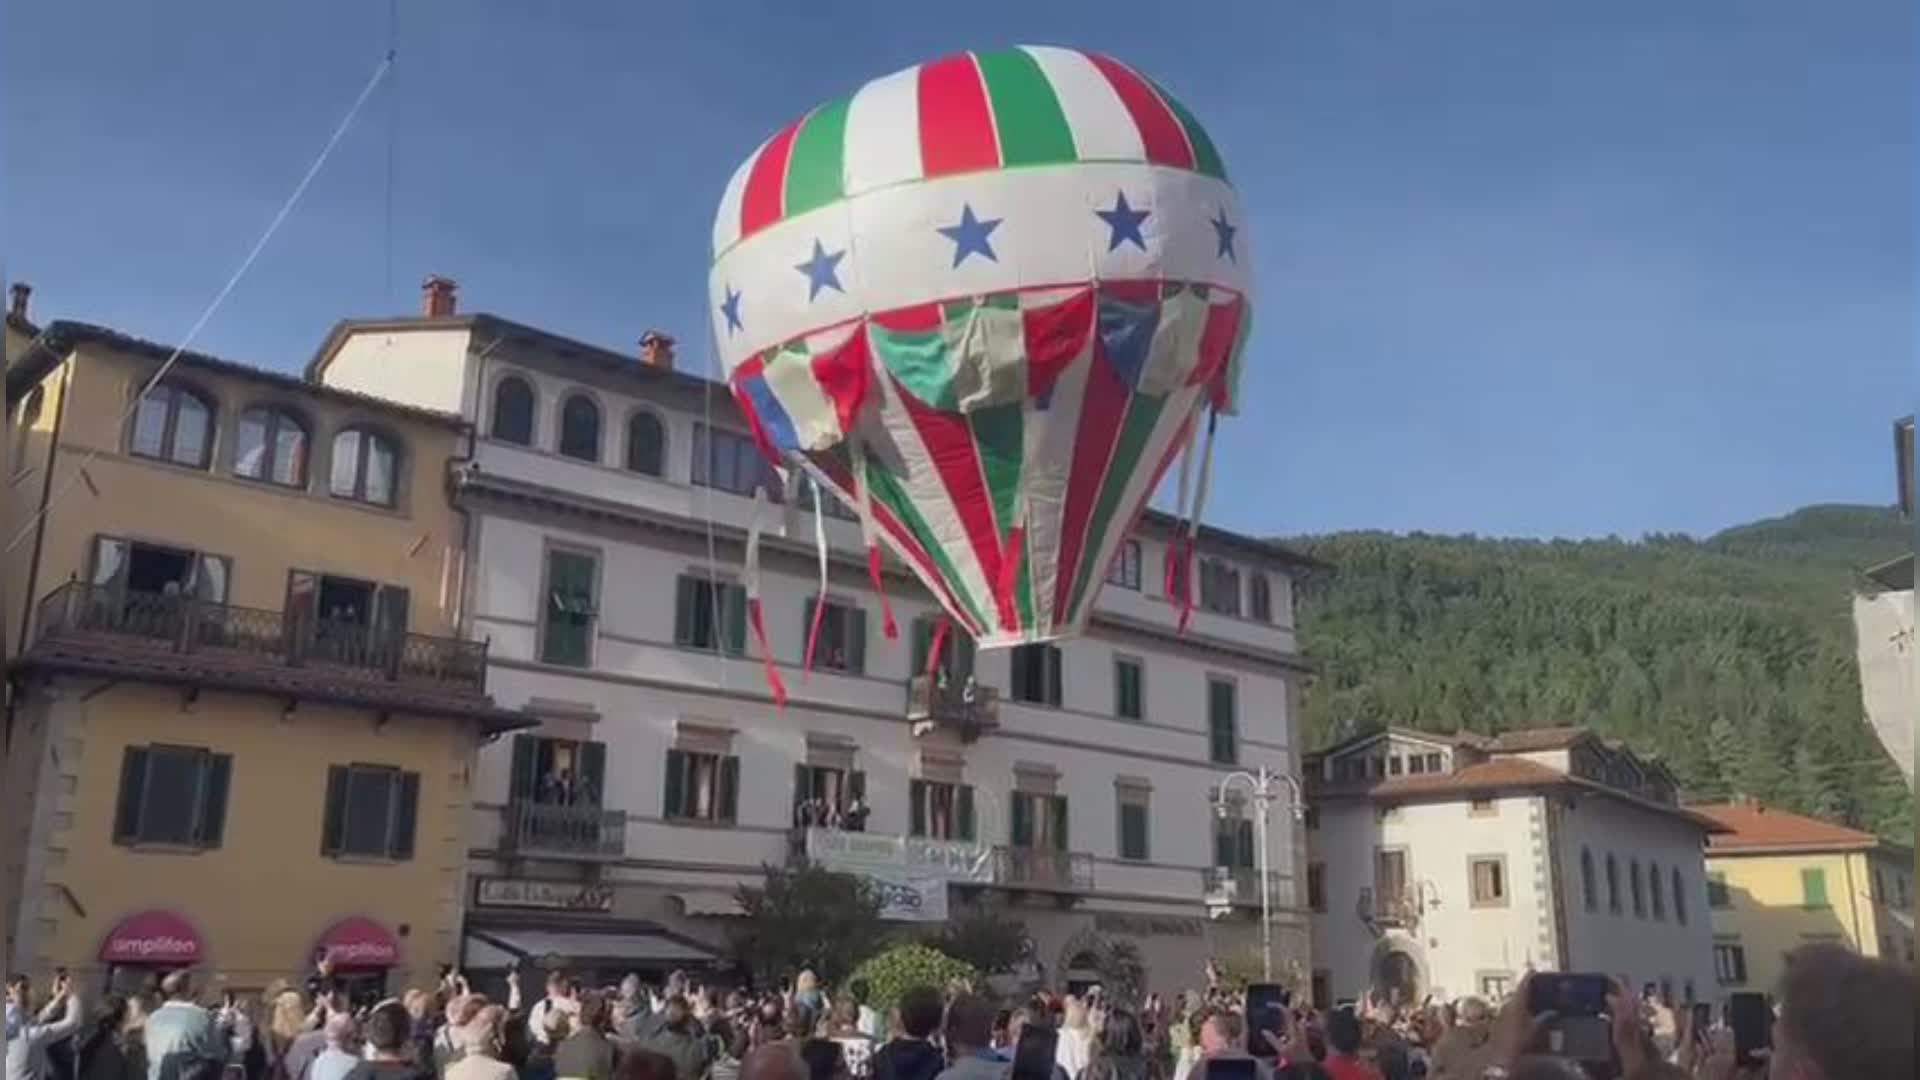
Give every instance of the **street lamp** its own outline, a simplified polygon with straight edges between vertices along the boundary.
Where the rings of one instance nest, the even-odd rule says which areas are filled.
[[[1244,783],[1252,797],[1256,811],[1255,823],[1261,903],[1261,944],[1264,982],[1272,982],[1270,853],[1268,839],[1268,815],[1272,802],[1279,797],[1275,790],[1276,785],[1284,785],[1289,796],[1288,807],[1295,821],[1304,821],[1306,810],[1304,795],[1299,782],[1289,775],[1273,772],[1263,765],[1256,773],[1236,771],[1223,778],[1215,792],[1215,808],[1218,819],[1225,820],[1229,817],[1228,790],[1236,781]]]

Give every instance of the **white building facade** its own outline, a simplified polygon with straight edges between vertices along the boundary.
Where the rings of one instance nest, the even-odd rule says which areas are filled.
[[[1159,586],[1170,520],[1149,512],[1137,526],[1081,639],[977,655],[949,635],[941,663],[957,687],[971,669],[979,694],[967,708],[921,696],[910,715],[909,679],[925,671],[940,612],[917,582],[890,562],[886,585],[899,636],[887,641],[854,520],[829,513],[830,585],[819,598],[811,512],[786,515],[795,528],[762,540],[762,609],[771,652],[790,696],[776,709],[757,649],[744,627],[741,570],[753,487],[769,478],[725,387],[672,369],[671,342],[656,340],[636,359],[487,315],[437,317],[337,326],[308,376],[361,392],[458,412],[474,423],[473,453],[449,481],[469,520],[465,566],[450,578],[468,634],[490,641],[489,687],[498,703],[539,716],[536,732],[485,748],[474,788],[466,964],[484,971],[521,955],[610,973],[726,962],[737,888],[802,855],[867,872],[887,886],[889,914],[934,924],[966,905],[1002,906],[1028,928],[1037,973],[1057,986],[1086,976],[1108,943],[1132,942],[1156,990],[1196,984],[1209,957],[1249,951],[1259,935],[1249,806],[1217,819],[1211,793],[1235,769],[1299,775],[1296,717],[1300,674],[1290,590],[1307,561],[1275,545],[1206,528],[1200,540],[1204,594],[1184,635]],[[1276,970],[1310,971],[1300,828],[1282,806],[1270,820]],[[860,834],[796,830],[798,801],[870,808]],[[800,668],[814,602],[829,604],[814,671]]]
[[[1556,728],[1486,738],[1391,729],[1362,736],[1307,757],[1305,767],[1315,809],[1310,830],[1308,886],[1316,955],[1315,988],[1320,1000],[1355,999],[1368,992],[1411,1000],[1479,995],[1498,1001],[1530,970],[1598,972],[1664,988],[1675,1001],[1709,999],[1715,985],[1703,848],[1706,835],[1719,827],[1678,805],[1672,776],[1662,766],[1578,729]]]

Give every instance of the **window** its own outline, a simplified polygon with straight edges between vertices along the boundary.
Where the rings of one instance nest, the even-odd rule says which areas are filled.
[[[1394,754],[1389,757],[1389,774],[1392,776],[1401,776],[1404,770],[1404,759],[1402,755]]]
[[[1233,764],[1237,762],[1237,733],[1236,684],[1225,679],[1209,678],[1208,683],[1209,754],[1211,761],[1217,764]]]
[[[325,805],[322,855],[377,858],[404,861],[413,857],[419,792],[419,774],[385,766],[358,764],[329,767]]]
[[[972,842],[976,839],[976,825],[974,808],[974,790],[970,785],[914,779],[910,784],[910,835],[923,838]]]
[[[1443,758],[1441,754],[1437,752],[1425,754],[1426,762],[1426,771],[1430,773],[1439,773],[1444,771]]]
[[[1716,872],[1710,872],[1707,877],[1707,891],[1710,909],[1726,909],[1731,907],[1730,891],[1724,873]]]
[[[545,602],[542,611],[540,660],[544,663],[580,667],[590,664],[597,609],[598,559],[591,553],[554,548],[547,551]]]
[[[1127,539],[1122,541],[1110,565],[1105,579],[1108,584],[1136,591],[1140,591],[1142,584],[1142,551],[1140,541]]]
[[[1598,905],[1594,861],[1590,848],[1582,847],[1579,860],[1584,908],[1590,912],[1597,911]]]
[[[693,453],[691,484],[751,497],[756,487],[764,487],[771,501],[781,502],[783,487],[780,480],[749,437],[696,422],[693,427]]]
[[[1743,945],[1727,943],[1716,943],[1713,948],[1714,961],[1717,979],[1723,985],[1742,985],[1748,979]]]
[[[1015,791],[1011,797],[1010,844],[1015,848],[1060,851],[1068,851],[1068,804],[1065,796]]]
[[[804,511],[811,512],[815,510],[816,496],[827,517],[850,521],[858,521],[858,514],[844,502],[830,489],[809,478],[803,479],[798,486],[797,505]]]
[[[809,598],[804,608],[803,642],[811,639],[816,609],[820,612],[819,633],[814,642],[813,663],[822,669],[858,674],[863,673],[866,641],[866,614],[864,610],[830,599]]]
[[[26,442],[28,434],[37,424],[43,412],[45,395],[43,386],[35,385],[27,394],[18,411],[16,429],[12,450],[15,470],[24,468],[24,459],[26,455]]]
[[[1886,903],[1888,893],[1883,868],[1876,866],[1872,868],[1871,885],[1871,899],[1877,903]]]
[[[494,439],[523,446],[532,446],[535,410],[535,396],[528,381],[517,376],[509,376],[500,380],[495,387],[490,430]]]
[[[601,423],[600,409],[595,401],[585,393],[574,393],[563,401],[560,417],[560,432],[557,449],[561,455],[580,460],[597,463],[600,459]]]
[[[1272,597],[1271,582],[1265,573],[1255,571],[1250,574],[1250,614],[1253,619],[1263,622],[1272,622]]]
[[[1115,715],[1120,718],[1137,721],[1143,719],[1143,666],[1139,659],[1116,656],[1114,660],[1115,690]]]
[[[1612,853],[1608,853],[1605,862],[1605,869],[1609,912],[1616,915],[1622,913],[1622,907],[1619,882],[1618,864],[1616,858]]]
[[[1256,865],[1257,849],[1254,822],[1243,815],[1244,807],[1229,801],[1228,817],[1224,818],[1215,817],[1214,833],[1215,837],[1214,866],[1227,868],[1250,869]]]
[[[1316,862],[1309,864],[1307,871],[1307,890],[1308,904],[1311,911],[1323,914],[1327,909],[1325,882],[1325,864]]]
[[[1427,772],[1425,755],[1419,754],[1412,754],[1407,757],[1407,770],[1409,774],[1418,775]]]
[[[1472,857],[1469,861],[1469,870],[1471,889],[1471,906],[1476,907],[1498,907],[1507,905],[1508,899],[1505,859],[1501,856]]]
[[[213,410],[208,401],[197,392],[177,383],[166,381],[156,385],[141,398],[135,413],[130,449],[133,455],[200,468],[209,465],[213,438]]]
[[[1630,889],[1633,915],[1638,919],[1646,916],[1644,875],[1639,859],[1630,859],[1629,871]]]
[[[1671,871],[1671,883],[1673,907],[1676,922],[1681,925],[1686,925],[1688,920],[1688,914],[1682,876],[1679,866],[1674,866]]]
[[[1496,1006],[1503,1001],[1512,989],[1512,976],[1501,973],[1484,973],[1479,976],[1478,981],[1480,996]]]
[[[126,845],[152,844],[205,849],[221,847],[231,773],[231,755],[190,747],[156,745],[126,748],[123,757],[113,836],[114,843]]]
[[[534,802],[551,805],[601,806],[605,794],[606,745],[600,742],[571,740],[531,735],[515,735],[513,745],[509,799],[514,802]]]
[[[225,557],[104,536],[95,539],[90,580],[96,591],[96,607],[89,615],[107,620],[110,627],[124,631],[142,632],[141,619],[160,614],[152,598],[188,597],[205,604],[223,604],[227,601],[230,563]]]
[[[1491,798],[1476,798],[1469,801],[1469,816],[1479,817],[1498,816],[1498,806],[1495,800]]]
[[[1665,921],[1664,881],[1656,862],[1650,862],[1648,868],[1648,883],[1651,912],[1655,921]]]
[[[1011,675],[1011,693],[1014,700],[1057,707],[1062,704],[1061,652],[1057,647],[1049,644],[1029,644],[1015,647],[1010,652]]]
[[[1202,558],[1200,562],[1200,587],[1199,606],[1205,611],[1234,616],[1241,615],[1240,574],[1238,568],[1221,560]]]
[[[383,667],[396,658],[407,628],[410,599],[409,590],[368,581],[295,569],[289,571],[284,610],[291,628],[308,654],[341,664]]]
[[[1801,869],[1801,877],[1803,896],[1803,906],[1810,909],[1818,909],[1830,907],[1824,869],[1815,867]]]
[[[336,435],[333,442],[330,490],[334,496],[385,506],[394,505],[397,477],[397,445],[387,437],[361,429],[349,429]]]
[[[1118,806],[1118,853],[1121,860],[1144,861],[1149,860],[1149,827],[1150,817],[1148,799],[1145,792],[1129,792],[1120,794]]]
[[[816,799],[829,810],[845,811],[854,800],[866,801],[865,772],[837,767],[802,763],[795,766],[794,804],[796,809],[795,825],[807,823],[799,815],[799,806]]]
[[[236,476],[297,488],[305,487],[306,481],[308,435],[305,427],[291,414],[284,410],[268,407],[254,407],[241,414],[237,430],[234,470]]]
[[[626,467],[632,471],[655,477],[666,473],[666,429],[660,425],[660,418],[645,409],[640,409],[626,420]]]
[[[675,640],[677,645],[709,651],[722,651],[734,655],[743,655],[745,651],[746,595],[744,587],[736,583],[714,581],[703,576],[681,575],[676,583]]]
[[[931,665],[936,676],[962,681],[974,674],[975,645],[971,635],[949,620],[941,643],[938,664],[930,664],[930,653],[942,616],[918,618],[913,625],[910,676],[926,675]]]
[[[739,779],[739,761],[738,757],[673,749],[667,755],[662,816],[670,820],[721,823],[732,823],[736,820]]]

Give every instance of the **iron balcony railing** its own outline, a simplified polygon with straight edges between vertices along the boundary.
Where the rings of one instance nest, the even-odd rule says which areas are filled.
[[[1258,906],[1261,901],[1260,874],[1256,868],[1215,866],[1201,869],[1203,896],[1206,903],[1251,906]],[[1270,903],[1276,907],[1284,906],[1283,879],[1278,872],[1268,871]]]
[[[935,728],[947,728],[957,731],[963,740],[970,741],[998,726],[999,693],[995,688],[980,685],[968,677],[932,677],[922,674],[911,677],[908,686],[907,718],[913,723],[916,735]]]
[[[1070,892],[1084,892],[1092,889],[1094,882],[1094,862],[1091,853],[1010,846],[999,846],[994,849],[994,884],[1005,887]]]
[[[81,641],[101,639],[223,660],[250,659],[265,664],[319,668],[350,675],[478,693],[484,692],[487,643],[412,633],[201,600],[191,596],[128,591],[74,581],[57,588],[40,601],[37,614],[37,641]]]
[[[517,854],[599,859],[617,859],[626,856],[626,811],[604,809],[598,806],[549,804],[532,801],[514,801],[504,808],[505,826],[504,849]]]
[[[1356,911],[1362,921],[1381,928],[1416,929],[1420,921],[1421,905],[1413,890],[1377,890],[1371,887],[1363,887],[1358,890]]]

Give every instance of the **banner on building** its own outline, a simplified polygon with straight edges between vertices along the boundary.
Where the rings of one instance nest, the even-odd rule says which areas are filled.
[[[994,869],[991,848],[980,844],[811,828],[807,834],[806,850],[809,861],[830,870],[866,878],[878,889],[882,900],[881,918],[899,921],[945,921],[948,917],[948,882],[991,883]]]

